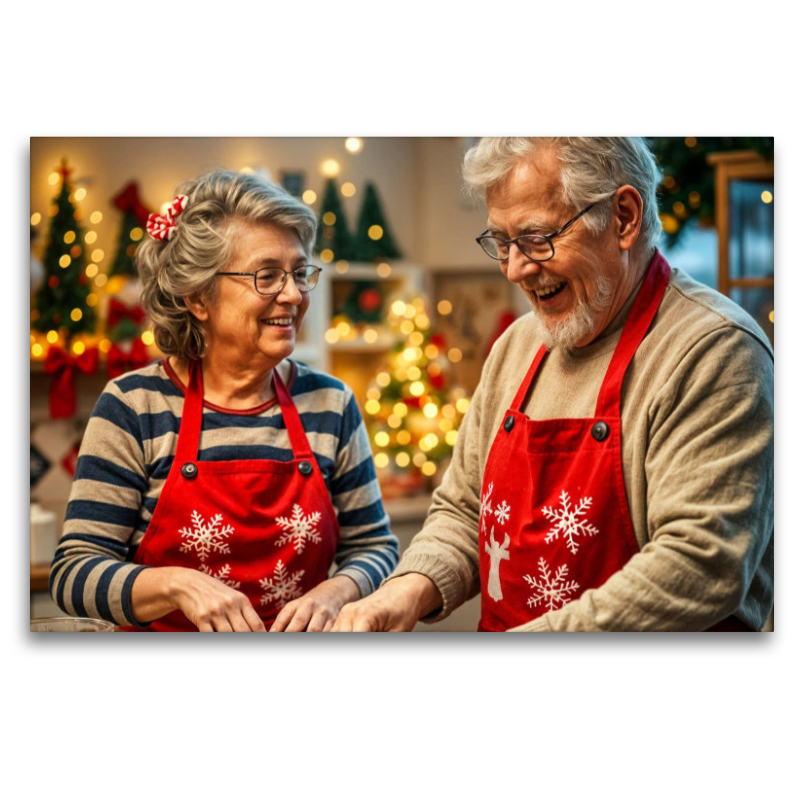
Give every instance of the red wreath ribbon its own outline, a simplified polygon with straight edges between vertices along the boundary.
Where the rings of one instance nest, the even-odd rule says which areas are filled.
[[[175,220],[184,211],[188,197],[184,195],[178,195],[172,202],[167,210],[165,215],[154,214],[150,214],[147,221],[146,226],[147,231],[151,237],[158,241],[170,240],[174,234],[177,226]]]
[[[45,362],[45,373],[52,376],[52,380],[49,395],[50,416],[54,419],[67,418],[73,416],[77,408],[75,380],[77,371],[88,375],[93,374],[97,371],[99,360],[99,353],[96,347],[85,350],[80,356],[72,356],[60,347],[50,346]]]
[[[139,338],[134,341],[129,351],[126,351],[116,344],[112,344],[107,355],[107,371],[110,379],[113,379],[127,372],[141,368],[149,364],[151,359],[148,355],[144,342]]]
[[[107,325],[110,331],[120,322],[125,319],[130,319],[135,325],[140,326],[146,315],[143,309],[138,306],[127,306],[115,298],[111,298],[109,308],[108,322]]]

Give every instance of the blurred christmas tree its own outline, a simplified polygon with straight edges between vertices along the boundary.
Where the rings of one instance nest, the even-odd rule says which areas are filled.
[[[85,255],[82,232],[79,222],[80,214],[73,204],[71,197],[72,188],[69,179],[70,171],[65,159],[60,166],[61,186],[51,208],[51,221],[43,257],[44,281],[38,292],[31,322],[32,329],[42,332],[61,329],[66,338],[82,333],[94,331],[96,323],[96,310],[86,302],[91,293],[91,286],[85,271]]]
[[[673,247],[679,240],[688,223],[695,220],[701,225],[715,225],[715,214],[714,168],[706,161],[710,153],[724,151],[753,150],[766,159],[773,158],[774,142],[773,137],[722,137],[718,138],[700,137],[650,137],[649,141],[663,174],[663,179],[659,191],[660,214],[667,247]]]
[[[327,182],[321,208],[315,248],[325,262],[354,259],[352,237],[348,227],[343,207],[340,201],[335,180],[331,178]]]
[[[379,372],[368,390],[364,410],[379,477],[385,492],[391,497],[393,487],[399,487],[402,494],[429,489],[429,484],[451,454],[461,420],[469,405],[465,390],[450,385],[449,368],[444,339],[431,331],[430,320],[420,297],[408,303],[400,299],[392,303],[388,316],[388,323],[401,339],[390,353],[385,369]]]
[[[137,183],[131,182],[122,189],[112,200],[113,205],[123,213],[123,217],[117,244],[117,249],[115,257],[109,270],[109,276],[133,276],[137,274],[134,260],[138,242],[142,239],[148,216],[150,212],[139,200]]]
[[[372,183],[367,183],[364,200],[359,217],[357,229],[354,241],[355,261],[371,262],[375,260],[392,258],[399,259],[402,255],[394,240],[381,206],[377,191]]]

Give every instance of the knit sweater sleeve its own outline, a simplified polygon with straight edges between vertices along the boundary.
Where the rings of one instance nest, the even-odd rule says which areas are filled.
[[[118,624],[136,624],[131,607],[131,587],[136,576],[144,567],[127,561],[131,547],[131,539],[137,525],[143,494],[147,486],[141,433],[137,414],[130,406],[116,384],[111,382],[100,397],[89,421],[82,441],[60,541],[52,562],[49,586],[53,601],[67,614],[112,620]]]
[[[676,360],[664,357],[664,371],[650,393],[643,390],[637,400],[646,404],[646,429],[630,433],[643,441],[646,488],[648,540],[639,552],[603,585],[583,593],[580,598],[513,631],[660,631],[702,631],[736,611],[757,627],[764,624],[764,611],[747,609],[755,581],[764,579],[758,565],[771,556],[774,501],[773,363],[765,348],[746,332],[731,326],[711,331]],[[771,575],[770,586],[762,587],[764,594],[771,594]]]

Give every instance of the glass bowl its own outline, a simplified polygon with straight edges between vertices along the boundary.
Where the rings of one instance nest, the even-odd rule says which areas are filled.
[[[53,617],[49,618],[34,618],[30,620],[30,632],[113,632],[115,627],[114,623],[98,619],[78,617]]]

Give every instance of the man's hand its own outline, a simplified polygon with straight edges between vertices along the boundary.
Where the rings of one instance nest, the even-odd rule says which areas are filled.
[[[335,632],[360,632],[383,631],[406,632],[412,630],[419,619],[442,606],[443,600],[439,591],[429,578],[418,573],[410,573],[390,580],[374,593],[360,601],[346,605],[341,610],[331,630]]]
[[[345,604],[360,598],[360,592],[355,582],[344,574],[322,582],[301,597],[288,603],[279,613],[270,629],[270,632],[294,632],[298,631],[325,632],[331,629],[340,611]]]

